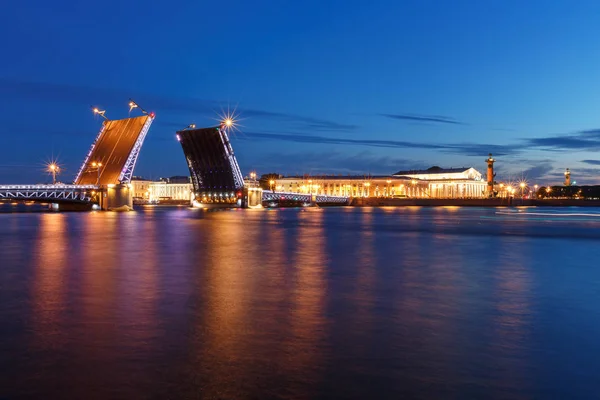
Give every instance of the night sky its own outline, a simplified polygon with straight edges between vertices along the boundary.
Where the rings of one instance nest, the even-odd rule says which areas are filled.
[[[569,167],[578,183],[600,183],[600,1],[408,1],[214,1],[186,0],[166,2],[108,0],[101,1],[4,1],[0,13],[1,54],[0,69],[0,183],[47,183],[51,179],[44,171],[44,163],[55,157],[64,168],[61,181],[72,181],[102,122],[90,112],[91,105],[105,109],[109,119],[127,118],[129,97],[158,116],[147,137],[135,173],[150,178],[188,174],[183,153],[173,134],[190,123],[214,127],[221,111],[237,109],[242,124],[231,140],[243,171],[295,173],[384,174],[412,168],[472,166],[483,172],[489,151],[497,160],[498,178],[521,178],[540,185],[560,183],[564,169]]]

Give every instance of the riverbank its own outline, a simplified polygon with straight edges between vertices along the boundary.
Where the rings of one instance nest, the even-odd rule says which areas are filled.
[[[355,198],[350,201],[350,206],[390,206],[397,207],[410,206],[433,207],[451,206],[470,207],[511,207],[524,206],[547,207],[600,207],[600,200],[566,199],[510,199],[504,198],[482,199],[416,199],[418,198],[410,199],[405,198],[401,199],[387,198]]]

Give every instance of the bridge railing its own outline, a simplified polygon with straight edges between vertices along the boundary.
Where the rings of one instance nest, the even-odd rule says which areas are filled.
[[[55,184],[53,185],[0,185],[0,199],[21,200],[48,200],[79,201],[83,202],[90,201],[90,197],[88,192],[99,189],[93,185],[79,185]]]
[[[285,192],[281,192],[263,191],[263,201],[272,201],[284,199],[285,200],[290,200],[310,202],[314,195],[303,193]],[[343,204],[348,202],[349,197],[339,196],[316,195],[314,200],[318,203],[338,203]]]

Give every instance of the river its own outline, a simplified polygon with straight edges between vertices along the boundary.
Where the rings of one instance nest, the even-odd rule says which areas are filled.
[[[353,208],[204,211],[181,208],[147,207],[131,213],[0,213],[0,398],[123,399],[152,398],[259,399],[379,399],[420,398],[466,399],[595,398],[600,370],[600,208]]]

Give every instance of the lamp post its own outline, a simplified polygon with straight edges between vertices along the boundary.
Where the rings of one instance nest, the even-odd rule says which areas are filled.
[[[105,115],[106,110],[99,110],[99,109],[95,107],[91,110],[95,113],[94,114],[100,115],[103,118],[108,121],[108,119]]]
[[[53,163],[52,163],[48,165],[47,170],[48,172],[52,174],[53,180],[53,185],[56,184],[56,176],[59,172],[60,174],[60,168],[57,164]]]
[[[101,168],[103,164],[101,162],[97,162],[95,161],[91,163],[91,166],[96,169],[97,173],[97,180],[96,185],[99,185],[100,173]]]
[[[536,183],[534,186],[534,198],[537,198],[537,192],[538,186]]]
[[[524,182],[522,182],[520,183],[521,191],[521,198],[524,199],[524,189],[526,185]]]

